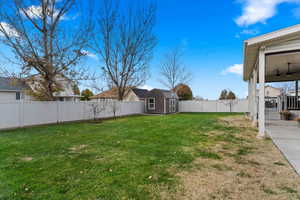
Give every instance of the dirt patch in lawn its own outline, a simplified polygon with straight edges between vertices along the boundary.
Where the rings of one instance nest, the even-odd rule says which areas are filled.
[[[23,157],[19,160],[26,162],[32,161],[34,159],[31,157]]]
[[[271,140],[267,139],[261,140],[256,138],[257,131],[252,127],[250,122],[241,116],[233,116],[220,119],[220,123],[228,127],[232,127],[232,133],[217,131],[209,134],[211,138],[216,141],[209,149],[215,154],[210,154],[206,153],[205,155],[218,155],[219,160],[212,156],[202,156],[205,154],[199,154],[200,156],[193,162],[194,166],[192,170],[181,172],[177,174],[180,178],[180,185],[177,192],[168,194],[164,192],[162,199],[199,200],[221,199],[246,200],[259,200],[257,199],[269,200],[300,199],[300,178],[295,172],[279,151],[273,144]],[[235,138],[231,142],[230,137]],[[230,134],[228,138],[225,134]]]
[[[73,152],[78,152],[86,148],[88,145],[82,144],[80,145],[79,145],[69,148],[69,150],[71,150]]]

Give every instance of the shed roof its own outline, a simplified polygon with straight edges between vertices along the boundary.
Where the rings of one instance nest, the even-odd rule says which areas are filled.
[[[178,99],[178,97],[176,93],[172,91],[168,90],[160,89],[154,89],[149,92],[154,91],[156,91],[154,90],[161,92],[162,95],[166,98],[174,98]]]
[[[24,90],[29,88],[28,87],[25,82],[26,81],[16,78],[4,77],[0,77],[0,91],[20,91]]]
[[[142,99],[146,98],[149,92],[149,91],[145,89],[133,88],[132,90],[138,97],[138,98]]]
[[[118,99],[118,91],[116,87],[114,88],[113,88],[109,90],[104,91],[98,94],[91,97],[89,98],[94,99]]]

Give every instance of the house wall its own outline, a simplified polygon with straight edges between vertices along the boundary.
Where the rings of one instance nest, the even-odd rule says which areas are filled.
[[[0,101],[11,101],[16,100],[16,92],[0,92]]]
[[[112,105],[112,101],[108,102],[58,102],[60,101],[52,102],[30,101],[9,101],[7,102],[0,102],[0,107],[1,113],[6,113],[1,115],[0,116],[0,129],[14,128],[28,126],[46,124],[65,122],[72,121],[85,120],[89,120],[94,118],[93,110],[93,106],[99,106],[97,107],[103,111],[96,114],[96,118],[104,118],[113,117],[113,105],[116,110],[116,116],[123,116],[137,114],[142,114],[144,110],[144,103],[140,102],[117,102]]]
[[[140,100],[135,94],[135,93],[130,90],[129,94],[127,96],[124,100],[125,101],[140,101]]]
[[[76,94],[74,94],[73,87],[75,83],[73,81],[66,78],[61,75],[57,75],[56,77],[56,81],[61,84],[62,88],[62,91],[56,92],[55,91],[54,96],[58,97],[66,97],[65,100],[68,101],[73,101],[75,98],[72,97]],[[26,81],[27,85],[34,91],[36,87],[37,88],[41,87],[40,83],[41,77],[40,75],[35,75],[33,80],[31,79],[29,79]],[[78,98],[80,98],[79,96]]]
[[[280,89],[267,86],[265,88],[265,96],[268,97],[277,97],[281,95],[281,93]]]
[[[16,92],[14,91],[0,91],[0,102],[3,101],[1,102],[6,101],[16,101]],[[21,92],[21,99],[26,100],[31,100],[31,98],[28,94],[27,96],[24,92]]]

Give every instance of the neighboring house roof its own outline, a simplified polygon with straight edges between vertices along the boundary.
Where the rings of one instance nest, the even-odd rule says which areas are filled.
[[[99,94],[92,96],[91,99],[118,99],[118,90],[115,86],[114,88],[105,91]],[[134,88],[132,88],[128,87],[125,93],[125,98],[130,92],[131,91],[140,99],[146,98],[149,91],[144,89]]]
[[[132,90],[139,99],[143,99],[148,97],[147,96],[149,92],[149,91],[145,89],[133,88]]]
[[[132,91],[139,99],[143,99],[151,96],[151,91],[158,91],[166,98],[178,98],[177,94],[173,92],[168,90],[156,89],[149,91],[145,89],[133,88],[128,88],[126,92],[124,93],[126,94],[125,97]],[[99,94],[92,96],[91,99],[118,99],[118,89],[116,88],[111,88],[113,89],[107,90]]]
[[[154,89],[149,92],[154,91],[158,91],[162,93],[165,98],[174,98],[178,99],[178,97],[176,93],[172,91],[168,90],[158,89]]]
[[[117,88],[111,88],[113,89],[107,90],[91,97],[89,98],[92,99],[117,99],[118,97],[118,92]]]
[[[0,78],[0,91],[21,91],[27,89],[28,89],[28,87],[25,82],[25,81],[22,80],[17,78],[1,77]]]

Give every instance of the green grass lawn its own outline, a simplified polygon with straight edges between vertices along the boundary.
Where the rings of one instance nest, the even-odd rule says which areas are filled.
[[[203,148],[214,142],[209,139],[206,133],[219,130],[228,133],[225,137],[218,137],[218,140],[234,140],[234,128],[225,126],[217,122],[218,117],[222,117],[230,114],[191,114],[190,113],[162,116],[136,116],[104,121],[103,123],[89,123],[89,122],[42,126],[0,132],[0,199],[33,199],[50,200],[63,199],[103,199],[107,200],[122,199],[158,199],[162,188],[169,191],[175,190],[178,180],[173,172],[177,170],[188,170],[191,166],[194,159],[200,156],[215,159],[219,159],[218,155],[199,148],[199,142]]]

